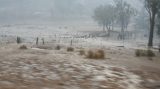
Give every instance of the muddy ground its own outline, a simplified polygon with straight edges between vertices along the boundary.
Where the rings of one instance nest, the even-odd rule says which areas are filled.
[[[88,59],[84,56],[79,55],[78,50],[81,48],[75,48],[75,52],[67,52],[65,46],[60,50],[55,50],[53,45],[48,48],[50,49],[42,49],[34,47],[30,45],[27,45],[28,49],[24,50],[18,48],[21,45],[12,44],[7,45],[2,45],[0,48],[0,89],[160,89],[160,56],[158,52],[155,52],[157,56],[152,58],[142,57],[136,57],[134,53],[135,49],[124,48],[116,47],[111,47],[113,48],[108,47],[102,48],[105,50],[106,58],[97,60],[93,59]],[[86,51],[94,48],[84,48]]]

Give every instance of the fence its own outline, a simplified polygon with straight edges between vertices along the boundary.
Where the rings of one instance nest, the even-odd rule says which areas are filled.
[[[17,37],[20,37],[20,39],[22,43],[27,43],[33,45],[62,45],[67,46],[84,47],[99,47],[116,46],[123,46],[123,45],[127,47],[147,47],[147,43],[148,41],[147,39],[143,40],[144,41],[138,39],[138,40],[133,39],[125,40],[123,44],[123,41],[119,40],[112,40],[108,39],[105,37],[96,37],[96,36],[94,37],[89,34],[60,34],[62,35],[58,34],[54,34],[52,35],[45,35],[37,37],[35,36],[23,36],[21,37],[22,36],[5,35],[1,35],[0,38],[0,43],[3,44],[17,43]],[[154,44],[155,48],[158,48],[159,42],[157,38],[156,41]]]

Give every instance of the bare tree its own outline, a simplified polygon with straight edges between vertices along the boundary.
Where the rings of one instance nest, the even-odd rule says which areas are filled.
[[[150,27],[149,39],[148,43],[148,47],[152,47],[153,45],[153,41],[154,31],[155,23],[155,19],[157,15],[159,8],[158,7],[160,4],[160,0],[145,0],[145,7],[148,13],[149,13]]]
[[[148,13],[146,11],[144,7],[140,10],[140,12],[138,13],[138,16],[136,17],[135,22],[136,24],[135,24],[137,29],[140,29],[146,31],[146,29],[148,29],[150,27],[148,25],[149,22],[148,22]],[[148,31],[148,30],[147,31]]]
[[[157,34],[159,37],[160,39],[160,10],[159,11],[157,18]],[[159,53],[160,51],[160,43],[159,44]],[[159,4],[159,10],[160,9],[160,6]],[[158,41],[160,42],[160,40]]]
[[[93,15],[94,20],[98,22],[100,26],[101,25],[103,26],[103,30],[104,32],[107,28],[108,32],[108,36],[110,36],[110,30],[113,29],[113,25],[115,20],[115,7],[111,6],[113,5],[108,5],[102,6],[102,5],[98,7],[97,7],[94,12],[94,17]]]
[[[134,8],[132,8],[130,4],[129,4],[123,0],[114,0],[116,5],[117,20],[117,21],[121,26],[121,39],[124,39],[124,30],[127,29],[129,23],[132,16],[135,15],[135,11],[136,12]]]
[[[160,11],[158,12],[157,21],[157,26],[158,32],[157,33],[159,36],[160,38]],[[160,9],[160,6],[159,7]]]

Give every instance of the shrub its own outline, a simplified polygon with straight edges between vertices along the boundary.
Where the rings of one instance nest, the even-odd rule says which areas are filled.
[[[104,59],[105,58],[105,54],[104,50],[100,50],[102,49],[98,50],[97,50],[96,54],[99,54],[97,56],[98,60],[100,57],[100,59]]]
[[[79,54],[81,55],[85,55],[85,50],[81,49],[80,51],[79,49]]]
[[[49,46],[37,46],[37,48],[42,49],[52,50],[53,48]]]
[[[148,50],[147,53],[149,54],[146,54],[150,57],[154,57],[155,55],[155,54],[152,50]]]
[[[68,47],[67,50],[69,52],[73,52],[74,50],[74,48],[72,47]]]
[[[94,58],[94,52],[91,50],[89,50],[87,56],[86,54],[87,58],[93,59],[91,58]]]
[[[55,49],[58,50],[62,49],[61,48],[60,44],[59,46],[58,44]]]
[[[94,59],[104,59],[105,57],[105,52],[102,50],[97,50],[94,52],[91,50],[89,50],[87,56],[87,58]]]
[[[137,57],[141,56],[141,50],[138,50],[138,48],[135,52],[135,54]]]
[[[138,49],[135,51],[135,55],[138,57],[142,56],[153,57],[155,56],[154,52],[151,50],[146,50]]]
[[[27,46],[26,45],[22,45],[18,48],[21,49],[27,49]]]

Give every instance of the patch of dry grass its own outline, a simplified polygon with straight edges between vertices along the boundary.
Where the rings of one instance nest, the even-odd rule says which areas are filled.
[[[135,51],[135,55],[138,57],[144,56],[149,57],[154,57],[155,55],[155,54],[152,50],[148,50],[136,49]]]
[[[26,45],[22,45],[18,48],[20,49],[24,49],[22,50],[28,49]]]
[[[90,50],[89,50],[87,55],[86,56],[87,58],[94,59],[104,59],[105,58],[105,54],[104,50],[100,49],[98,50],[94,50],[96,51]]]
[[[87,55],[86,56],[86,57],[91,59],[94,58],[94,52],[91,50],[89,50]]]
[[[55,48],[56,50],[60,50],[61,48],[60,44],[59,46],[58,44]]]
[[[85,55],[85,51],[86,50],[82,49],[80,50],[79,51],[80,56],[81,55]]]
[[[35,48],[44,49],[51,50],[54,49],[50,46],[38,46]]]
[[[94,55],[94,59],[104,59],[105,57],[104,51],[102,50],[97,50]]]
[[[73,52],[74,50],[74,48],[72,47],[67,47],[67,51],[69,52]]]

